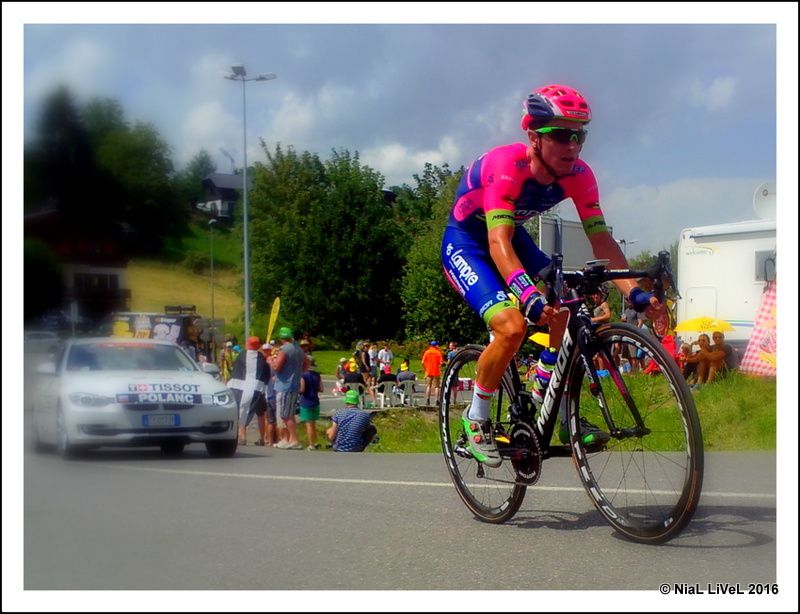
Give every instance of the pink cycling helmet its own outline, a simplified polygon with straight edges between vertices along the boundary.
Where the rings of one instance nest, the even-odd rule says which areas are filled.
[[[567,86],[556,84],[550,84],[537,89],[530,93],[523,104],[521,126],[523,130],[531,129],[531,125],[538,124],[542,125],[556,119],[563,119],[586,123],[591,122],[591,110],[587,101],[578,91]]]

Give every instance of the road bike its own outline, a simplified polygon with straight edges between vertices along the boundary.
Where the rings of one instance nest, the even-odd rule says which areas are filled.
[[[675,288],[667,251],[661,251],[655,265],[644,272],[627,269],[606,270],[607,260],[590,261],[582,271],[563,272],[561,255],[555,254],[549,272],[540,279],[545,283],[548,303],[569,314],[567,325],[541,408],[522,382],[514,359],[505,371],[489,412],[502,463],[494,469],[476,460],[469,450],[461,419],[466,402],[456,403],[452,391],[476,381],[479,357],[485,346],[469,344],[458,351],[446,368],[438,401],[441,443],[446,464],[458,494],[469,509],[482,521],[501,524],[516,515],[528,489],[540,479],[544,459],[568,453],[573,459],[583,486],[597,510],[613,528],[634,542],[663,543],[678,534],[693,517],[701,493],[704,461],[701,428],[692,394],[676,364],[654,335],[625,323],[592,324],[584,298],[602,289],[604,282],[628,278],[651,278],[655,295],[663,303],[667,288]],[[620,357],[638,355],[658,366],[653,375],[632,371]],[[588,425],[597,427],[611,435],[607,443],[584,444],[580,431]],[[557,423],[568,432],[568,445],[552,442]]]

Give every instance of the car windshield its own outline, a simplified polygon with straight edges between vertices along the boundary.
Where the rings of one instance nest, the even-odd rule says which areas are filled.
[[[74,344],[69,353],[66,364],[66,371],[105,371],[128,370],[190,371],[198,370],[189,357],[177,347],[168,345],[154,345],[116,343]]]

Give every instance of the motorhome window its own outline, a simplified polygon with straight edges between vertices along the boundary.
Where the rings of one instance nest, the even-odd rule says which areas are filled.
[[[755,250],[755,281],[775,281],[775,270],[776,252],[773,250]]]

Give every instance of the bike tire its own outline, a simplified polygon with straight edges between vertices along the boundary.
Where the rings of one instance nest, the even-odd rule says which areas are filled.
[[[626,324],[609,324],[597,328],[591,354],[600,357],[609,375],[599,378],[600,387],[590,388],[585,364],[579,355],[573,363],[568,377],[569,389],[568,419],[571,451],[581,480],[595,507],[613,528],[634,542],[655,544],[666,542],[682,531],[690,521],[698,505],[703,480],[704,462],[702,432],[693,397],[675,362],[656,338]],[[621,350],[640,350],[661,370],[655,374],[625,372],[624,368],[614,367],[614,343]],[[606,445],[584,445],[579,434],[582,418],[613,435]],[[634,431],[636,420],[629,404],[632,400],[647,430]],[[603,415],[603,403],[618,430],[616,438]],[[619,431],[630,429],[625,436]]]
[[[484,347],[477,345],[468,345],[458,351],[450,361],[443,376],[442,389],[439,401],[439,420],[441,444],[446,465],[459,496],[470,511],[479,519],[485,522],[498,524],[510,520],[518,510],[526,494],[526,486],[517,482],[515,469],[509,460],[504,460],[500,467],[492,468],[480,463],[465,451],[466,435],[461,424],[461,415],[471,401],[472,393],[457,390],[461,378],[468,378],[474,383],[477,373],[477,361]],[[499,391],[494,400],[490,414],[495,422],[508,418],[508,406],[513,396],[512,373],[507,369],[502,378]]]

